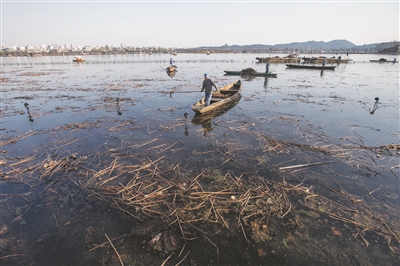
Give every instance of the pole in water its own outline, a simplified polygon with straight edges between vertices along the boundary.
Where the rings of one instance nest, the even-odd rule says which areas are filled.
[[[374,114],[375,111],[378,107],[377,106],[379,102],[379,97],[375,97],[374,100],[375,98],[375,103],[372,110],[371,109],[370,114]]]
[[[379,97],[375,97],[375,99],[374,110],[377,106],[379,101]]]

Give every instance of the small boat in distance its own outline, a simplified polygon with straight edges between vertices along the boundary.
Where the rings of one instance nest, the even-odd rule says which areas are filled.
[[[277,56],[273,57],[256,57],[256,60],[258,60],[258,63],[262,63],[266,62],[273,63],[300,63],[301,59],[297,57],[292,56],[288,55],[290,56],[282,57]]]
[[[276,78],[277,76],[277,74],[275,73],[266,73],[260,72],[248,73],[244,73],[241,71],[232,71],[224,70],[226,76],[227,75],[244,76],[256,76],[269,77]]]
[[[386,63],[397,63],[397,59],[395,58],[391,61],[388,60],[384,58],[380,58],[379,60],[370,60],[370,62]]]
[[[322,64],[324,60],[328,64],[333,64],[348,63],[354,60],[350,59],[342,59],[340,55],[338,58],[334,57],[327,57],[322,56],[318,57],[304,57],[300,59],[302,59],[302,63],[315,64]]]
[[[76,56],[74,60],[72,61],[75,62],[84,62],[87,60],[85,60],[81,57],[80,56]]]
[[[219,92],[213,92],[211,100],[209,107],[205,105],[205,97],[202,98],[197,102],[193,105],[191,109],[197,114],[202,114],[209,113],[220,110],[228,105],[233,102],[241,96],[240,94],[242,87],[242,83],[240,79],[234,82],[219,88]]]
[[[289,68],[306,69],[311,69],[328,70],[334,70],[336,66],[330,66],[314,65],[296,64],[287,64],[285,65]]]

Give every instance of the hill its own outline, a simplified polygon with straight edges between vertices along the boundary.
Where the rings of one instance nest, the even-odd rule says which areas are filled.
[[[291,49],[312,50],[321,50],[342,49],[349,49],[355,47],[356,45],[346,40],[335,40],[328,42],[318,41],[297,42],[286,44],[280,44],[274,45],[274,48],[278,49],[287,48]]]
[[[237,45],[209,46],[204,46],[196,48],[191,48],[197,50],[230,51],[253,52],[263,52],[282,51],[286,52],[295,51],[301,52],[314,51],[337,52],[335,51],[350,52],[360,52],[379,53],[383,51],[389,51],[392,53],[398,54],[399,53],[398,49],[400,42],[394,41],[395,42],[382,43],[366,44],[358,46],[351,42],[346,40],[333,40],[328,42],[320,41],[295,42],[284,44],[267,45],[265,44]]]
[[[398,42],[388,42],[390,43],[385,43],[377,44],[376,48],[377,52],[377,53],[386,54],[399,54],[400,52],[400,43]]]

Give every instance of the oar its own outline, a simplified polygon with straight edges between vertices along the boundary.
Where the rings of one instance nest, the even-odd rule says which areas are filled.
[[[196,93],[194,92],[198,93],[201,91],[172,91],[169,93]]]
[[[199,91],[172,91],[170,92],[170,96],[172,99],[172,94],[175,93],[199,93]]]
[[[174,93],[198,93],[201,91],[170,91],[169,93],[171,94]],[[169,92],[164,91],[144,91],[140,93],[164,93],[164,94]]]

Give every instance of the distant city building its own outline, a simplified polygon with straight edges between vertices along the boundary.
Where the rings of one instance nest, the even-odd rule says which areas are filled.
[[[82,51],[88,52],[92,50],[90,46],[91,45],[85,45],[82,49]]]

